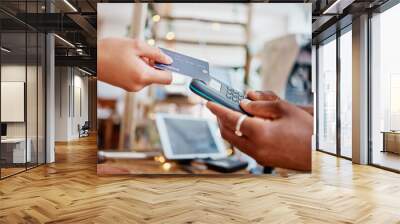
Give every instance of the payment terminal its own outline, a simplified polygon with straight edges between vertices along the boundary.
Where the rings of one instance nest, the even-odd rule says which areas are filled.
[[[242,110],[239,104],[241,100],[245,98],[243,93],[230,87],[223,83],[213,78],[212,77],[208,83],[197,79],[192,79],[190,86],[190,90],[196,94],[207,100],[220,104],[233,110],[242,113],[247,113]]]

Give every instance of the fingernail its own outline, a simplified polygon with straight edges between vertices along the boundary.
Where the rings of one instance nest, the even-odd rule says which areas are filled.
[[[173,62],[173,59],[167,55],[166,54],[166,58],[169,65],[170,64]]]
[[[258,90],[253,92],[257,95],[262,95],[263,93],[263,91]]]
[[[250,90],[246,90],[245,92],[245,96],[244,94],[245,98],[247,98],[248,94],[252,91]]]
[[[242,101],[241,99],[241,104],[245,106],[251,102],[251,101],[247,99],[243,99]]]

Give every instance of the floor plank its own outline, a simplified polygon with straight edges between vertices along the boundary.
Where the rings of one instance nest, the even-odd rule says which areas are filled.
[[[96,138],[90,137],[67,144],[57,144],[56,153],[56,163],[40,167],[0,181],[0,223],[211,223],[381,223],[400,223],[400,175],[368,166],[354,165],[349,161],[318,152],[313,152],[313,174],[298,174],[287,177],[269,176],[256,177],[252,176],[234,177],[131,177],[127,176],[111,177],[97,177],[96,172]]]

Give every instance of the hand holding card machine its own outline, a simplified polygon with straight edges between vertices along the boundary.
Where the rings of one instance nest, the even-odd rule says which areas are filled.
[[[239,103],[244,98],[244,94],[239,91],[234,89],[215,79],[211,78],[208,83],[195,79],[192,80],[190,86],[190,90],[205,99],[220,104],[233,110],[242,113],[246,113],[241,108]]]

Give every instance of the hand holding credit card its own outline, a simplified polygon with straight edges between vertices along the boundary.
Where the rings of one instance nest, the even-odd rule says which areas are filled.
[[[184,75],[188,76],[194,79],[200,80],[208,83],[210,79],[209,68],[209,63],[206,61],[198,59],[188,56],[169,50],[162,48],[160,48],[163,53],[167,55],[173,59],[173,63],[169,64],[155,63],[154,67],[161,70],[166,70]]]

